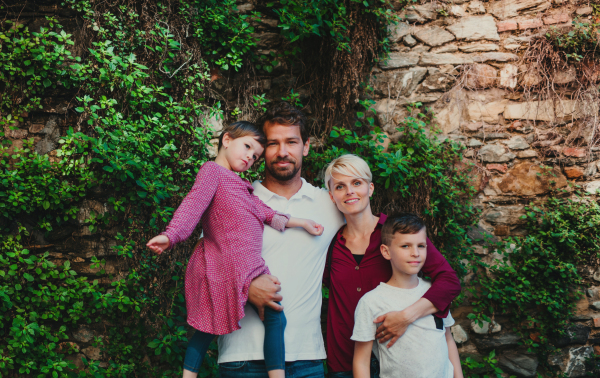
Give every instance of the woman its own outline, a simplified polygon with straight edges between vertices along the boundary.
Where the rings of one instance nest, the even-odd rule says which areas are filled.
[[[329,289],[329,301],[327,325],[327,360],[330,377],[352,378],[352,362],[355,343],[350,339],[354,325],[354,313],[359,300],[363,295],[376,287],[379,283],[388,281],[392,273],[390,263],[380,253],[381,235],[381,228],[387,216],[385,214],[373,215],[370,204],[370,198],[374,191],[371,172],[366,162],[358,156],[348,154],[332,161],[325,172],[325,183],[331,198],[338,208],[346,217],[347,224],[339,230],[333,240],[328,254],[324,275],[324,283]],[[432,279],[432,286],[421,299],[411,306],[400,312],[391,312],[375,319],[375,323],[384,323],[376,330],[380,344],[392,340],[386,345],[390,348],[414,320],[436,313],[442,317],[446,316],[451,302],[460,292],[460,284],[456,274],[438,250],[427,240],[427,259],[422,270],[424,274]],[[378,367],[374,366],[370,370],[375,378],[378,374]]]

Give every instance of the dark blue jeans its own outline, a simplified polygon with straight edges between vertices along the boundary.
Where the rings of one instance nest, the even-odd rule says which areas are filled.
[[[379,364],[378,360],[374,357],[372,357],[370,367],[370,374],[371,378],[379,378]],[[351,371],[347,371],[345,372],[331,372],[328,374],[329,378],[353,378],[353,372]]]
[[[219,364],[219,378],[268,378],[265,361],[239,361]],[[310,360],[306,361],[285,362],[285,378],[324,378],[324,368],[322,360]]]
[[[286,368],[285,361],[284,331],[287,322],[284,313],[270,308],[266,307],[263,321],[265,328],[264,353],[265,358],[264,367],[267,371]],[[202,363],[209,346],[215,336],[197,330],[188,345],[184,362],[184,369],[194,372],[198,372]],[[253,308],[258,311],[256,307],[252,305]]]

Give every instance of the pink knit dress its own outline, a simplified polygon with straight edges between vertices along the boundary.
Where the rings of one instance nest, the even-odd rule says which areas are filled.
[[[233,172],[213,162],[207,162],[199,170],[194,185],[175,213],[164,234],[169,238],[171,247],[189,237],[197,225],[201,220],[204,236],[203,243],[199,244],[188,263],[185,280],[185,289],[188,324],[200,331],[217,335],[228,334],[240,328],[239,322],[244,316],[244,306],[247,302],[249,285],[253,279],[262,274],[270,274],[261,255],[263,231],[265,223],[280,231],[285,229],[289,216],[274,211],[253,194],[253,186]]]

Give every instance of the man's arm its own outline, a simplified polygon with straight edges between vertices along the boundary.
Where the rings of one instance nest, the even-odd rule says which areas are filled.
[[[365,342],[355,341],[355,347],[353,361],[353,378],[370,378],[370,364],[373,341],[369,341]]]
[[[248,293],[248,301],[255,305],[258,308],[260,319],[264,321],[264,307],[267,306],[277,311],[283,311],[283,306],[278,304],[283,298],[279,293],[281,289],[281,283],[275,276],[263,274],[257,277],[251,282]]]
[[[384,343],[391,339],[387,346],[390,347],[403,335],[409,325],[419,318],[433,314],[439,317],[445,317],[448,313],[451,301],[460,293],[461,287],[456,273],[436,247],[427,238],[427,257],[422,270],[424,274],[432,279],[432,287],[416,302],[402,311],[392,312],[383,315],[374,320],[375,323],[383,323],[378,327],[376,335],[380,343]]]
[[[446,331],[445,335],[449,353],[449,358],[453,366],[454,378],[464,378],[461,366],[459,354],[454,340],[449,327],[446,327]]]

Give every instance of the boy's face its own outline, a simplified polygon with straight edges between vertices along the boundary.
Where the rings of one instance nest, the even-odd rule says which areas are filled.
[[[394,271],[408,275],[415,275],[420,271],[425,262],[427,255],[427,244],[426,227],[415,234],[404,234],[396,233],[389,246],[382,244],[381,249],[382,254],[386,259],[390,260]]]

